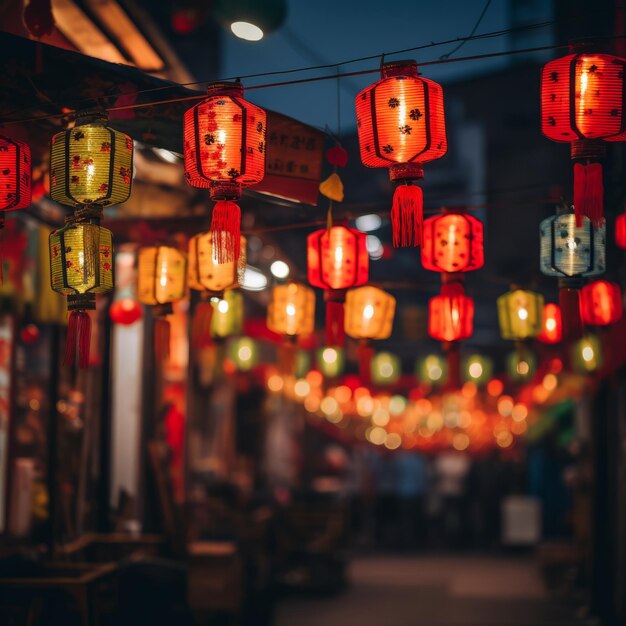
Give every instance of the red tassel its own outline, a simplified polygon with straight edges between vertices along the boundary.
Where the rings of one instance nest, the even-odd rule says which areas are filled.
[[[583,325],[581,312],[580,293],[578,289],[566,287],[562,287],[559,291],[559,302],[561,310],[562,324],[562,332],[563,340],[567,341],[580,339],[583,335]]]
[[[574,163],[574,206],[576,218],[576,224],[578,227],[582,226],[583,216],[588,217],[596,227],[601,223],[604,217],[603,208],[603,178],[602,165],[599,163],[591,163],[586,165],[579,163]]]
[[[89,364],[91,333],[91,319],[87,311],[75,310],[70,313],[66,338],[66,344],[63,362],[64,366],[73,366],[76,361],[78,351],[78,366],[82,369],[86,369]]]
[[[196,305],[192,322],[191,337],[193,346],[203,348],[212,345],[211,324],[214,310],[213,305],[209,302],[200,302]]]
[[[212,218],[210,229],[213,237],[214,253],[218,263],[221,264],[229,262],[238,261],[240,254],[240,228],[241,214],[240,207],[232,201],[220,200],[215,205],[213,209]]]
[[[170,325],[167,319],[163,318],[158,318],[154,320],[154,353],[155,359],[159,362],[169,359],[170,349]]]
[[[326,345],[329,346],[343,347],[345,342],[344,323],[344,306],[342,302],[328,301],[326,304]]]
[[[460,377],[460,352],[459,345],[456,343],[447,344],[446,351],[448,373],[447,384],[447,388],[452,389],[459,389],[461,384]]]
[[[364,384],[369,384],[371,381],[371,363],[374,351],[366,342],[360,342],[357,348],[357,356],[359,375]]]
[[[423,222],[423,195],[420,187],[411,185],[400,185],[395,190],[391,212],[391,220],[393,232],[393,247],[408,247],[421,245],[422,240]]]

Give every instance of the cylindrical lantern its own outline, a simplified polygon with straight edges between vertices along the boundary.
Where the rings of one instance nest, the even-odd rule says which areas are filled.
[[[227,290],[221,299],[216,302],[211,303],[214,309],[211,321],[211,331],[213,336],[219,338],[223,338],[242,333],[243,327],[243,296],[239,291],[233,290]]]
[[[483,385],[490,379],[493,371],[493,361],[488,357],[474,353],[465,359],[463,365],[463,379],[466,381],[472,382],[478,385]]]
[[[400,377],[401,373],[401,364],[398,357],[388,352],[380,352],[374,356],[371,362],[371,379],[374,384],[379,385],[388,385],[396,383]]]
[[[368,281],[369,257],[366,246],[366,234],[344,226],[333,226],[327,229],[321,229],[309,235],[307,241],[307,267],[309,283],[313,286],[325,289],[326,311],[326,343],[330,346],[343,346],[343,326],[345,289],[362,285]]]
[[[218,202],[214,206],[210,230],[215,236],[215,255],[219,263],[237,260],[240,253],[240,208],[236,203],[241,197],[242,188],[259,182],[264,178],[266,143],[266,114],[264,110],[246,101],[243,97],[243,86],[239,83],[218,82],[208,85],[208,97],[185,113],[183,134],[185,175],[189,183],[195,187],[208,188],[212,199]]]
[[[323,375],[329,378],[335,378],[343,373],[345,362],[345,354],[343,349],[333,346],[329,346],[319,349],[317,352],[317,365]]]
[[[186,295],[186,255],[173,247],[160,245],[140,249],[138,257],[138,299],[144,304],[153,306],[154,324],[154,350],[157,361],[161,361],[168,357],[169,353],[170,335],[169,323],[165,317],[171,312],[171,303],[181,299]]]
[[[588,373],[596,371],[602,365],[603,357],[602,349],[600,341],[598,337],[594,335],[587,335],[580,340],[573,344],[571,352],[571,363],[575,370],[581,373]]]
[[[401,184],[396,188],[391,214],[394,246],[420,245],[422,238],[423,204],[421,189],[410,183],[423,179],[423,163],[442,157],[447,152],[443,92],[441,86],[432,81],[418,76],[417,65],[414,61],[398,61],[383,64],[381,72],[382,79],[360,92],[356,98],[356,116],[361,160],[366,167],[389,167],[391,180]]]
[[[617,283],[611,282],[604,280],[597,280],[586,285],[582,288],[581,295],[581,300],[583,321],[587,324],[594,325],[608,325],[617,322],[622,316],[623,310],[621,289]]]
[[[238,370],[244,372],[248,371],[254,367],[258,361],[258,344],[252,339],[248,337],[238,337],[230,340],[228,347],[228,357],[235,365]]]
[[[450,342],[468,338],[472,336],[473,330],[474,304],[472,298],[465,295],[462,284],[454,282],[442,285],[441,294],[429,300],[429,309],[428,332],[432,338],[441,341]]]
[[[532,378],[535,374],[537,365],[535,356],[530,350],[516,350],[508,355],[507,360],[507,367],[509,375],[512,381],[521,382],[526,381]]]
[[[461,213],[446,210],[443,214],[429,218],[424,223],[424,238],[421,253],[422,264],[424,268],[431,271],[452,273],[473,271],[481,268],[484,264],[483,235],[483,223],[472,216]]]
[[[562,324],[561,311],[559,305],[554,303],[546,303],[543,308],[542,319],[542,330],[537,336],[538,340],[544,343],[551,344],[555,344],[562,341]]]
[[[622,250],[626,250],[626,213],[622,213],[617,216],[615,223],[615,241],[617,246]]]
[[[546,137],[554,141],[571,143],[571,155],[574,162],[574,204],[577,216],[586,215],[597,227],[603,218],[603,191],[601,159],[605,152],[602,140],[611,141],[626,141],[626,119],[624,95],[626,88],[624,72],[626,60],[609,54],[583,52],[579,54],[572,54],[549,62],[543,67],[541,85],[541,107],[542,131]]]
[[[31,204],[31,158],[29,146],[23,142],[0,135],[0,220],[5,220],[2,212],[7,211],[26,208]]]
[[[93,205],[104,207],[121,203],[127,200],[130,195],[133,172],[133,142],[130,137],[106,126],[107,118],[106,114],[90,112],[78,115],[75,127],[56,134],[51,140],[50,161],[50,195],[52,199],[62,204],[76,207],[84,205]]]
[[[445,359],[440,356],[435,354],[431,354],[417,361],[416,366],[416,375],[420,381],[432,385],[438,385],[446,382],[447,376],[447,364]]]
[[[394,297],[383,290],[370,286],[365,286],[349,290],[346,296],[345,323],[344,325],[346,334],[355,339],[387,339],[391,335],[395,311],[396,301]]]
[[[267,315],[267,325],[270,330],[276,333],[289,336],[304,335],[309,335],[314,331],[315,311],[315,295],[312,289],[304,285],[293,282],[283,285],[275,285],[272,289],[271,301],[268,306]]]
[[[501,336],[505,339],[520,340],[528,339],[537,336],[541,330],[544,299],[541,294],[526,290],[516,289],[500,296],[497,300],[498,317]]]
[[[66,296],[70,313],[66,343],[65,364],[70,365],[75,364],[77,347],[79,368],[88,367],[91,330],[91,321],[87,311],[96,309],[96,295],[110,292],[113,288],[113,253],[112,232],[98,225],[96,220],[71,217],[64,227],[51,233],[49,241],[50,252],[51,286],[54,291]]]

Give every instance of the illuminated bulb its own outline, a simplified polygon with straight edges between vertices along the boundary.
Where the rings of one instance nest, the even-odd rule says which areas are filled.
[[[232,22],[230,26],[232,33],[237,37],[249,41],[258,41],[262,39],[264,35],[263,30],[256,25],[249,22],[242,21]]]
[[[554,331],[556,328],[556,321],[554,318],[550,318],[546,320],[546,330],[550,331]]]
[[[380,367],[380,373],[382,377],[387,378],[393,375],[393,367],[391,363],[383,363]]]
[[[594,356],[594,352],[592,347],[590,346],[586,346],[582,351],[582,357],[585,361],[589,362],[593,360]]]
[[[325,348],[322,353],[322,357],[325,363],[329,364],[333,364],[337,361],[338,355],[336,350],[332,348]]]
[[[271,263],[270,270],[273,276],[277,278],[283,279],[289,276],[290,270],[289,266],[284,261],[278,260]]]
[[[335,248],[334,255],[334,263],[335,269],[341,269],[341,267],[343,260],[343,249],[340,245]]]
[[[220,300],[218,303],[217,308],[219,312],[223,314],[227,313],[229,309],[229,305],[227,301],[225,300]]]
[[[252,351],[250,347],[248,346],[241,346],[238,351],[238,356],[241,361],[247,361],[251,359],[252,355]]]
[[[521,320],[526,320],[528,317],[528,310],[522,307],[518,311],[518,315]]]
[[[577,249],[577,243],[573,237],[571,237],[567,239],[566,244],[569,250],[573,251]]]
[[[286,309],[286,314],[291,317],[295,316],[296,312],[296,310],[294,305],[290,303],[291,304],[287,304]]]
[[[295,383],[294,388],[294,393],[299,397],[306,397],[310,393],[311,389],[309,384],[305,379],[300,379]]]
[[[521,361],[517,363],[516,369],[518,374],[522,376],[526,376],[529,372],[530,368],[529,364],[525,361]]]
[[[367,304],[364,308],[363,311],[363,315],[364,319],[368,320],[372,319],[372,318],[374,314],[374,308],[371,304]]]
[[[435,381],[439,380],[442,376],[443,372],[441,367],[437,366],[434,366],[428,369],[428,375],[430,379],[430,380]]]
[[[468,369],[469,375],[473,378],[479,378],[482,376],[483,372],[483,368],[481,364],[477,362],[473,362],[475,363],[471,363]]]
[[[226,143],[226,131],[222,129],[217,131],[218,140],[218,144],[222,144],[222,145]]]

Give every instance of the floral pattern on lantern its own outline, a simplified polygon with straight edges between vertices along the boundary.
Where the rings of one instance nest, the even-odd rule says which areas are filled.
[[[431,354],[421,359],[418,359],[416,363],[416,375],[420,381],[432,385],[438,385],[446,382],[447,376],[447,363],[445,359],[440,356],[435,354]]]
[[[283,285],[275,285],[272,289],[271,301],[268,306],[267,317],[267,325],[270,330],[281,335],[295,336],[304,335],[309,335],[314,331],[315,311],[315,295],[312,289],[304,285],[293,282]]]
[[[186,267],[187,263],[185,254],[173,247],[161,245],[143,248],[139,251],[138,260],[138,298],[143,304],[156,306],[171,303],[184,298],[186,293]]]
[[[409,61],[382,64],[381,80],[361,91],[356,97],[356,116],[361,160],[366,167],[389,167],[391,180],[400,183],[395,192],[391,216],[394,246],[420,245],[422,238],[423,205],[421,188],[408,184],[423,178],[423,163],[443,157],[447,151],[443,91],[441,86],[433,81],[418,76],[417,63]]]
[[[386,339],[390,337],[392,331],[396,302],[394,297],[382,290],[371,286],[364,286],[347,291],[346,299],[345,316],[344,326],[346,334],[355,339]]]
[[[470,338],[473,333],[474,304],[472,298],[464,294],[463,286],[459,283],[449,283],[442,286],[441,294],[429,300],[428,333],[432,338],[441,341],[450,342]]]
[[[223,297],[216,302],[211,303],[214,309],[211,321],[211,330],[213,337],[222,338],[240,334],[243,329],[243,297],[241,293],[234,290],[229,290],[224,293]]]
[[[622,295],[621,290],[618,284],[604,280],[598,280],[587,284],[581,289],[581,303],[583,320],[586,324],[603,326],[611,324],[620,320],[623,312]]]
[[[429,218],[424,222],[424,236],[421,251],[421,258],[423,267],[431,271],[452,273],[474,271],[484,266],[483,235],[483,225],[481,221],[469,215],[448,211],[440,215]]]
[[[536,374],[537,362],[535,355],[530,350],[519,350],[509,354],[507,358],[507,366],[509,377],[516,382],[521,382],[529,380]]]
[[[51,140],[50,161],[50,195],[52,199],[62,204],[76,207],[84,205],[95,205],[101,207],[118,204],[127,200],[130,196],[133,171],[133,141],[129,136],[106,126],[106,115],[92,114],[79,115],[75,127],[56,134]]]
[[[468,382],[472,382],[478,385],[483,385],[491,378],[493,370],[493,361],[488,357],[479,354],[475,354],[467,357],[464,361],[462,370],[463,374],[463,379]]]
[[[562,331],[562,325],[561,310],[559,305],[554,303],[546,303],[543,308],[542,321],[542,331],[537,335],[537,339],[542,342],[548,344],[556,344],[562,341],[563,336]]]
[[[29,146],[23,142],[0,135],[0,212],[27,208],[31,202],[31,158]],[[0,219],[4,219],[1,213]]]
[[[571,362],[574,369],[580,373],[590,373],[595,371],[603,364],[603,353],[601,343],[598,337],[594,335],[587,335],[578,341],[572,346],[571,353]]]
[[[544,298],[541,294],[526,290],[516,289],[500,296],[497,300],[498,317],[501,336],[505,339],[522,340],[536,337],[541,331]]]
[[[374,356],[371,362],[371,380],[376,385],[389,385],[394,384],[399,380],[401,373],[401,364],[399,358],[391,353],[387,352],[380,352]]]
[[[342,374],[345,366],[345,353],[342,348],[334,347],[324,347],[317,350],[316,358],[318,367],[324,376],[328,378],[334,378]]]
[[[241,337],[229,340],[228,349],[228,357],[234,364],[237,370],[244,372],[251,370],[258,362],[258,355],[259,351],[257,342],[248,337]]]
[[[209,189],[212,199],[217,202],[213,210],[210,232],[220,233],[214,242],[218,262],[237,260],[240,253],[240,207],[235,203],[241,196],[242,188],[258,183],[263,179],[265,171],[266,137],[266,114],[264,110],[246,101],[243,97],[243,86],[239,83],[221,83],[209,84],[207,92],[207,98],[185,112],[183,135],[185,176],[192,186]]]

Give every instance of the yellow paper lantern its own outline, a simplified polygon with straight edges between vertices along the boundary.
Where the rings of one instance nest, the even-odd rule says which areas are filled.
[[[152,305],[162,305],[174,302],[183,298],[186,292],[185,278],[186,274],[186,255],[177,249],[169,246],[155,246],[140,249],[138,259],[138,298],[143,304]]]
[[[240,292],[233,290],[227,290],[221,299],[212,303],[213,307],[213,314],[211,322],[211,332],[214,337],[223,338],[241,333],[243,328],[243,297]]]
[[[273,287],[271,301],[268,307],[267,320],[267,325],[270,330],[278,334],[291,336],[300,335],[309,335],[314,331],[315,313],[315,295],[313,289],[298,283],[292,282],[285,285],[277,285]]]
[[[246,241],[245,237],[240,237],[240,255],[238,261],[233,260],[218,264],[217,250],[213,242],[213,235],[210,231],[196,235],[189,240],[188,271],[188,284],[191,289],[210,292],[212,294],[219,294],[228,289],[237,288],[242,280],[246,265]]]
[[[542,331],[542,319],[544,299],[541,294],[526,290],[516,289],[500,296],[497,300],[498,316],[501,336],[505,339],[522,340],[537,336]]]
[[[122,203],[130,197],[133,168],[133,143],[130,137],[106,126],[106,114],[89,112],[78,116],[75,127],[56,134],[51,140],[50,159],[50,195],[53,200],[69,206],[95,205],[102,207]]]
[[[603,364],[603,358],[602,345],[599,338],[594,335],[587,335],[578,341],[572,346],[571,355],[571,362],[574,369],[580,373],[590,373],[595,371]]]
[[[386,339],[391,335],[395,311],[396,301],[394,297],[382,290],[371,286],[365,286],[348,290],[346,297],[344,328],[346,334],[355,339]]]
[[[248,371],[254,367],[258,361],[258,344],[252,339],[248,337],[241,337],[230,341],[228,348],[228,355],[239,371]]]

